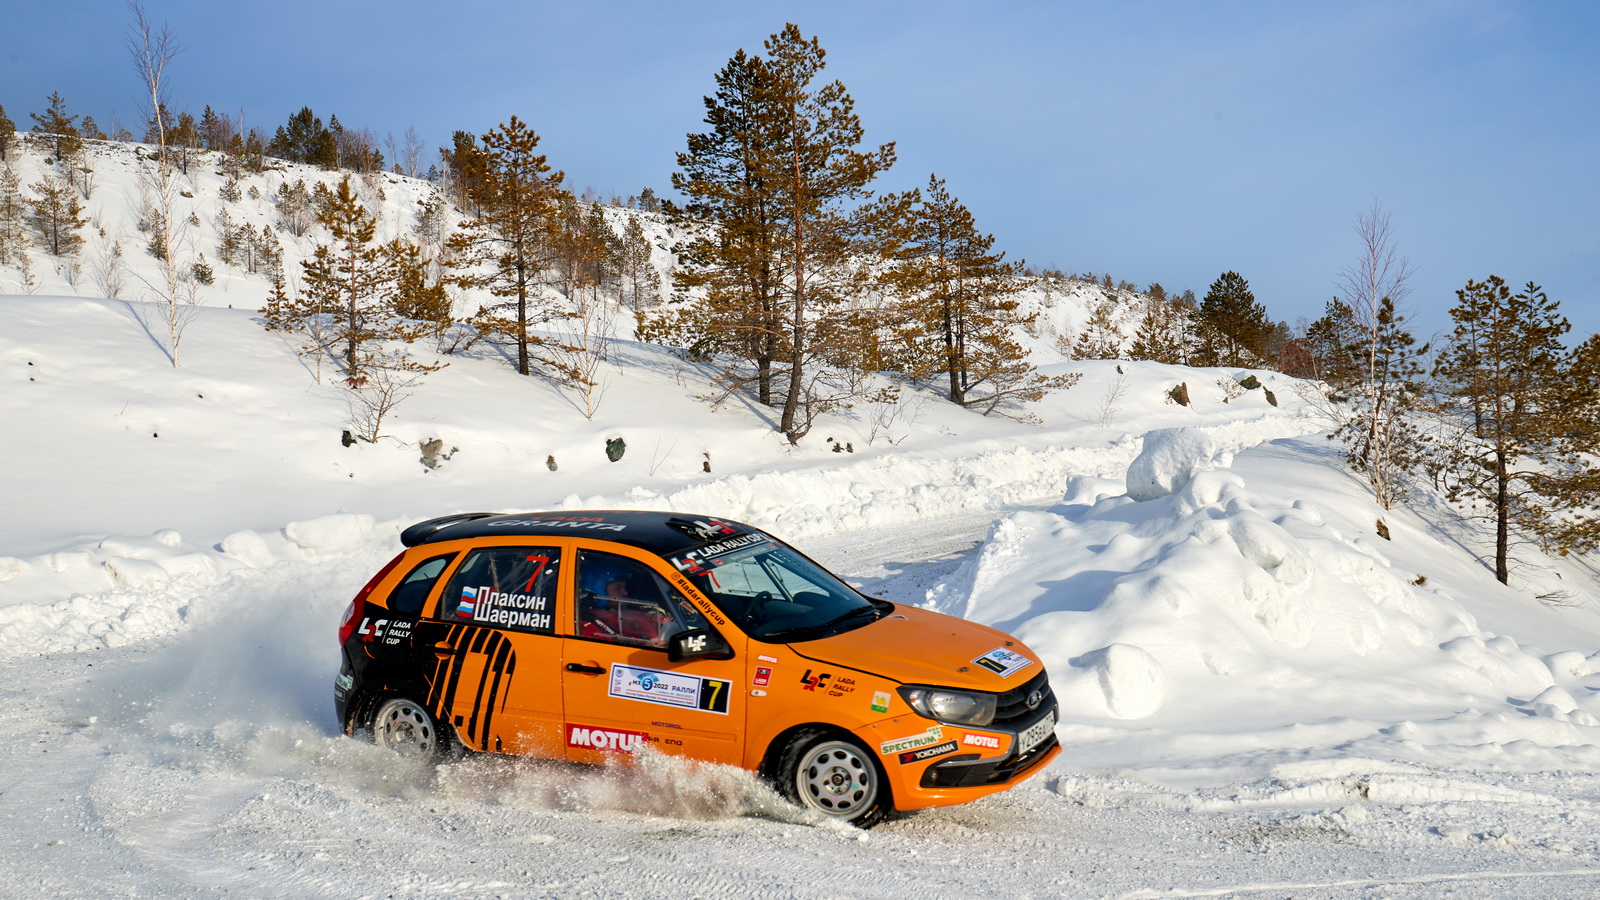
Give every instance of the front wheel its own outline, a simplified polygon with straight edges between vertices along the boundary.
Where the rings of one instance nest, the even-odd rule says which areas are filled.
[[[805,730],[796,735],[786,747],[780,759],[778,775],[781,790],[790,801],[863,828],[870,828],[884,818],[892,807],[888,788],[881,770],[869,752],[855,741],[816,730]]]
[[[403,756],[437,763],[446,757],[450,744],[449,739],[425,707],[405,697],[388,697],[378,703],[368,724],[368,731],[374,744],[391,749]]]

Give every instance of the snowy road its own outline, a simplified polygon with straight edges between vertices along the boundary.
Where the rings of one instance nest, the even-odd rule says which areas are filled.
[[[334,735],[327,682],[333,669],[332,605],[303,599],[304,587],[267,569],[249,586],[250,602],[221,606],[209,622],[171,639],[118,650],[15,659],[0,663],[5,700],[0,725],[12,737],[0,751],[0,896],[496,897],[669,896],[742,897],[1111,897],[1588,896],[1600,889],[1600,777],[1587,774],[1503,774],[1390,766],[1375,780],[1362,762],[1307,764],[1294,780],[1249,778],[1192,791],[1172,790],[1125,772],[1075,766],[1072,751],[1022,788],[966,806],[899,817],[868,833],[808,820],[743,773],[656,760],[634,771],[591,769],[482,757],[430,771],[404,767],[383,751]],[[994,512],[974,512],[880,533],[841,534],[805,547],[873,591],[907,602],[946,577],[984,536]],[[327,565],[325,579],[349,579],[342,566]]]

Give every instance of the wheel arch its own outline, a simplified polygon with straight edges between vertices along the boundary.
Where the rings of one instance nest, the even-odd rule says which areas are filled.
[[[824,735],[830,737],[850,740],[857,743],[862,743],[859,738],[846,729],[834,724],[822,722],[804,722],[789,726],[774,736],[766,746],[757,771],[763,778],[774,781],[779,774],[778,767],[785,750],[797,738],[806,734]]]

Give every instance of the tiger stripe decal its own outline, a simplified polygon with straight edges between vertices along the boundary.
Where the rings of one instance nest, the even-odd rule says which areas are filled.
[[[506,703],[504,691],[515,671],[516,655],[510,640],[497,630],[453,624],[447,633],[446,642],[455,648],[451,655],[437,661],[428,703],[437,720],[454,724],[464,744],[478,750],[489,751],[495,714],[504,711]],[[471,710],[464,715],[455,714],[461,707],[457,699],[468,694],[472,695]],[[476,684],[462,684],[464,673],[476,670]],[[481,664],[469,666],[469,658],[474,655],[482,656]],[[499,739],[495,737],[495,749],[499,748]]]

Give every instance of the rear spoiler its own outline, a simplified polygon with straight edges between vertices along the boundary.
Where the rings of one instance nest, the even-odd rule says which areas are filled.
[[[498,513],[480,512],[461,513],[428,519],[408,527],[400,534],[400,540],[405,547],[413,547],[430,541],[436,532],[454,525],[499,515]]]

